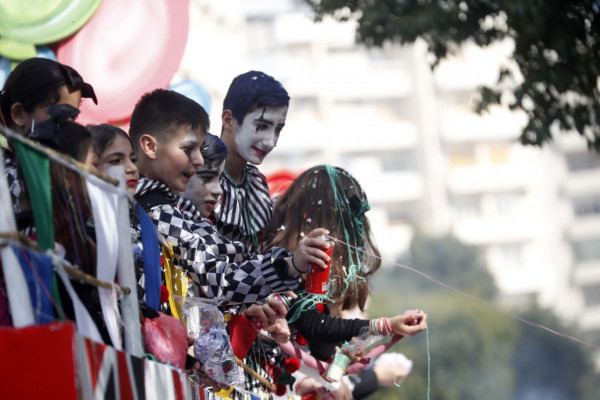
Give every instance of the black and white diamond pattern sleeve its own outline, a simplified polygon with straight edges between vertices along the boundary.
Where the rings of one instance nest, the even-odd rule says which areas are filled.
[[[281,269],[274,267],[273,260],[291,255],[287,250],[279,249],[273,250],[265,255],[256,255],[244,260],[245,248],[243,244],[226,240],[217,233],[208,221],[197,223],[188,220],[178,207],[169,204],[153,207],[148,213],[157,226],[158,230],[168,241],[174,245],[175,261],[176,266],[185,269],[191,279],[208,298],[220,297],[225,304],[253,303],[263,300],[274,291],[294,290],[297,286],[297,280],[287,278]]]

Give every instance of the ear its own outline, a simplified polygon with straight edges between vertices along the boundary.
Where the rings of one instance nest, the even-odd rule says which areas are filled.
[[[222,111],[222,128],[226,130],[231,130],[234,122],[237,122],[231,111],[232,110],[227,109]]]
[[[148,134],[143,134],[138,140],[139,147],[140,149],[146,157],[152,160],[155,160],[157,156],[158,142],[154,137]]]
[[[11,118],[15,125],[19,127],[24,127],[29,116],[28,115],[24,109],[23,104],[19,102],[15,102],[10,108]]]

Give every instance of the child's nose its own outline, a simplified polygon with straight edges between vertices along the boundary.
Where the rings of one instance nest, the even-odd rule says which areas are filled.
[[[137,166],[130,160],[125,163],[125,172],[128,173],[132,173],[136,171],[137,170]]]
[[[197,169],[204,165],[204,160],[199,149],[197,150],[195,150],[192,154],[191,160],[194,167]]]
[[[271,147],[271,148],[276,146],[277,141],[277,137],[275,133],[273,132],[265,136],[263,140],[263,144],[266,146]]]
[[[212,192],[213,196],[218,197],[222,195],[223,194],[223,190],[220,184],[220,181],[217,181],[217,184],[213,185]]]

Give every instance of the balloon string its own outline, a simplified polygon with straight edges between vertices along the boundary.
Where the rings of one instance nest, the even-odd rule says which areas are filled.
[[[496,306],[489,302],[464,292],[440,281],[425,273],[405,265],[397,263],[391,263],[393,265],[413,272],[438,285],[486,306],[491,309],[505,316],[515,319],[532,327],[547,331],[552,334],[596,349],[600,349],[600,346],[584,341],[566,333],[555,330],[538,323],[526,319],[500,309]],[[366,251],[355,247],[339,239],[329,236],[329,238],[342,244],[353,248],[369,256],[377,258],[381,260],[382,258]]]

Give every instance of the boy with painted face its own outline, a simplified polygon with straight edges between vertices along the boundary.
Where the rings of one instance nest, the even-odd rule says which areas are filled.
[[[220,203],[215,210],[215,223],[221,234],[230,239],[240,241],[246,244],[250,250],[255,251],[261,247],[263,229],[271,219],[272,211],[272,203],[266,180],[255,165],[260,165],[264,159],[275,147],[281,131],[284,127],[290,98],[283,86],[271,76],[258,71],[250,71],[236,77],[232,82],[223,103],[221,138],[228,148],[224,174],[220,180],[224,192]]]
[[[201,106],[184,96],[172,91],[158,89],[143,96],[137,104],[131,118],[130,133],[138,161],[138,166],[141,176],[135,197],[153,220],[159,231],[174,248],[176,266],[183,268],[191,279],[198,294],[207,297],[220,297],[225,304],[255,303],[265,298],[273,291],[294,290],[298,284],[299,271],[307,271],[309,263],[324,268],[329,257],[318,247],[327,247],[326,242],[315,237],[327,231],[318,228],[305,237],[294,257],[295,265],[292,261],[292,252],[275,246],[263,255],[248,255],[245,246],[240,243],[224,241],[209,222],[200,218],[200,213],[191,202],[182,207],[183,202],[178,194],[185,191],[189,182],[204,164],[200,149],[209,128],[208,116]]]
[[[191,179],[185,191],[181,193],[181,197],[190,201],[200,213],[203,218],[209,218],[219,200],[223,192],[221,187],[220,180],[224,170],[225,160],[227,153],[227,148],[221,140],[217,136],[207,133],[206,138],[201,150],[202,155],[204,160],[204,164]]]

